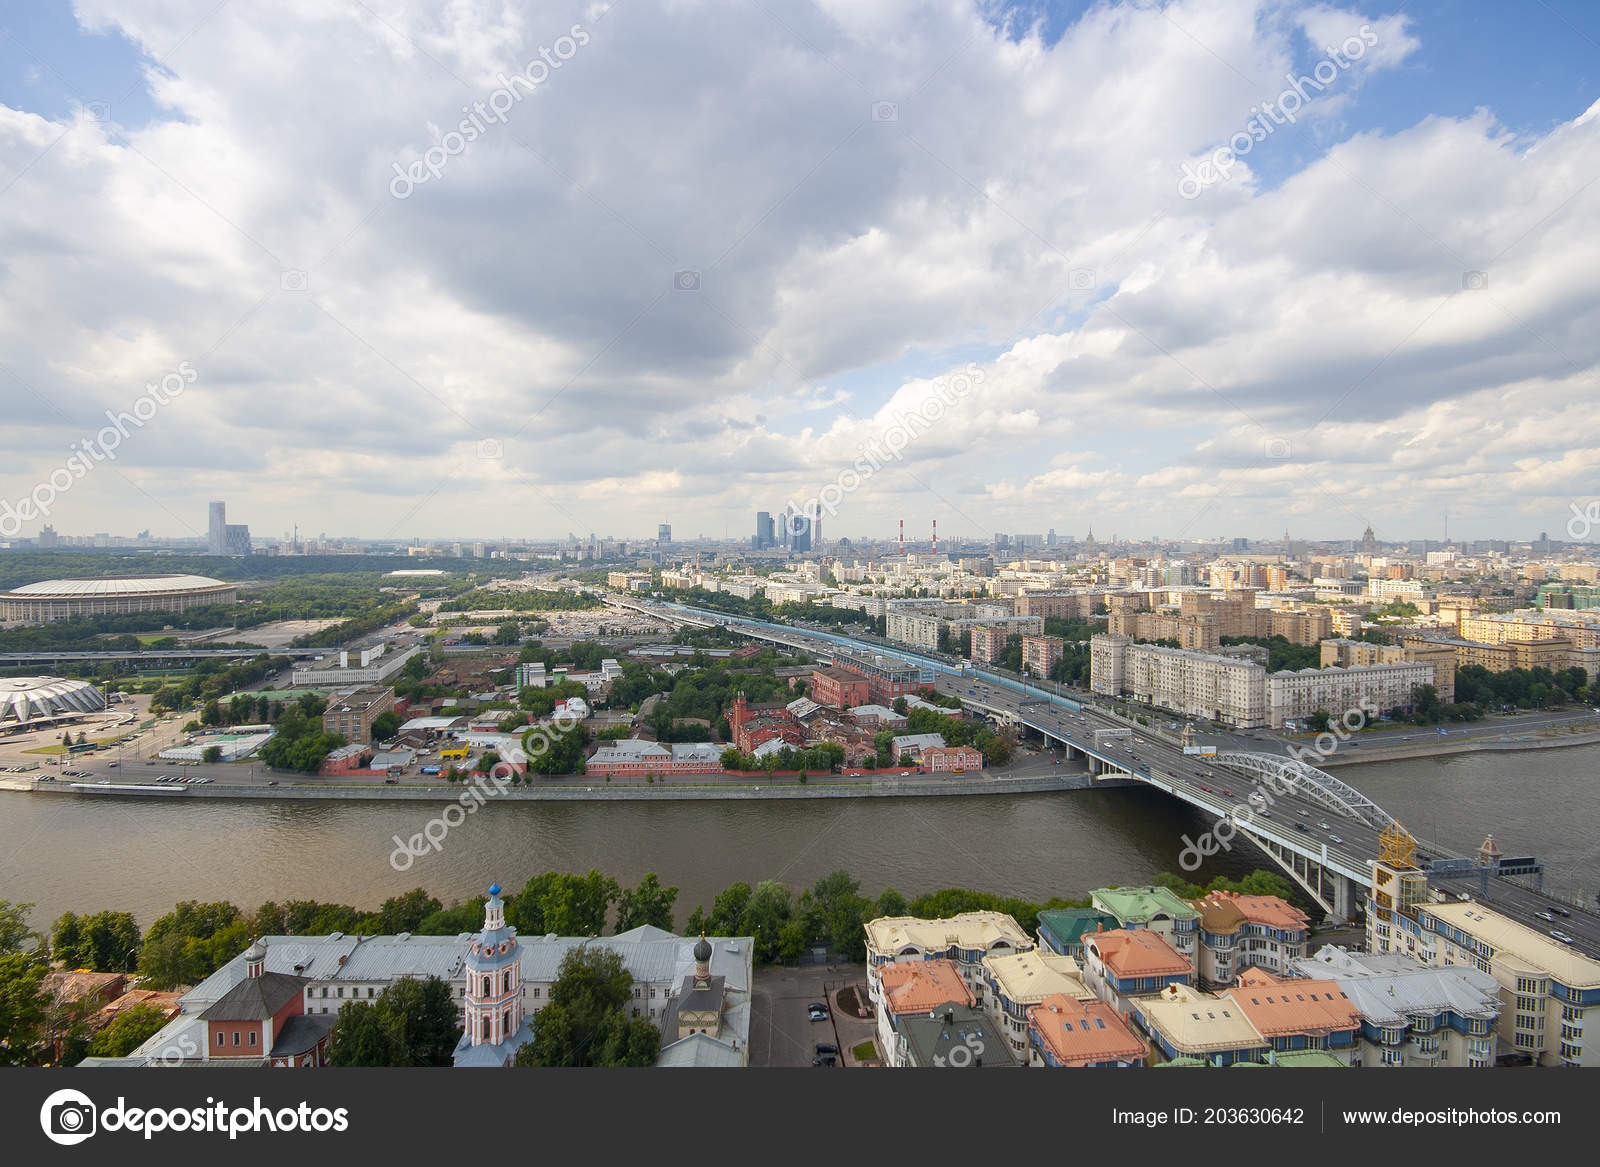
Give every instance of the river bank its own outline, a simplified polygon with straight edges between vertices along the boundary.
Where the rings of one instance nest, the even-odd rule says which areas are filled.
[[[137,799],[150,802],[204,800],[459,802],[463,798],[500,802],[603,802],[740,801],[983,796],[1056,792],[1135,784],[1129,779],[1099,779],[1080,773],[1021,777],[888,780],[874,782],[753,785],[701,785],[593,786],[543,784],[532,787],[498,787],[491,783],[430,786],[343,785],[246,785],[230,784],[153,789],[132,784],[37,784],[31,779],[0,779],[0,789],[85,798]]]
[[[1528,751],[1600,744],[1600,732],[1590,733],[1553,733],[1546,735],[1505,735],[1495,738],[1478,738],[1400,746],[1368,748],[1365,743],[1359,743],[1355,749],[1341,748],[1327,756],[1318,758],[1308,756],[1307,760],[1319,768],[1356,764],[1444,757],[1483,752]],[[1315,740],[1308,739],[1305,749]]]

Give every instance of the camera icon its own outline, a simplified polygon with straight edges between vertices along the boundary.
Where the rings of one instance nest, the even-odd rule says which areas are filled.
[[[61,1089],[49,1095],[41,1106],[40,1115],[41,1126],[46,1136],[55,1144],[70,1146],[83,1142],[95,1134],[97,1127],[97,1107],[83,1092],[72,1089]]]
[[[696,270],[685,269],[675,272],[673,279],[674,290],[687,291],[699,290],[701,285],[701,273]]]
[[[483,438],[476,443],[477,457],[482,460],[497,460],[504,457],[504,446],[502,440],[495,438]]]
[[[308,275],[304,270],[290,269],[282,272],[280,276],[280,289],[287,292],[305,292],[308,287]]]
[[[899,116],[898,105],[895,103],[884,101],[873,102],[871,109],[871,120],[878,122],[891,122],[898,121]]]
[[[1487,289],[1489,280],[1488,273],[1483,271],[1465,271],[1462,276],[1462,284],[1463,290],[1474,291]]]
[[[1080,268],[1071,270],[1069,274],[1069,288],[1074,291],[1093,291],[1097,285],[1097,275],[1093,269],[1084,269]]]
[[[1288,460],[1292,455],[1292,443],[1288,438],[1275,437],[1266,439],[1263,444],[1263,451],[1266,458],[1276,460]]]
[[[110,118],[111,108],[109,103],[96,101],[87,103],[82,107],[89,118],[97,122],[107,122]]]

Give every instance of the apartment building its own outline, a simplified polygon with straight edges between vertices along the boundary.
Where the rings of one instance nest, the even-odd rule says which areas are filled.
[[[323,729],[325,733],[341,735],[351,744],[370,743],[373,722],[382,714],[393,710],[395,702],[394,689],[373,687],[359,689],[333,698],[323,714]]]
[[[1343,1064],[1354,1065],[1359,1058],[1359,1034],[1363,1023],[1359,1009],[1333,980],[1280,977],[1259,968],[1249,968],[1239,975],[1237,985],[1224,994],[1262,1037],[1268,1050],[1278,1054],[1306,1050],[1325,1050],[1337,1056]]]
[[[1065,651],[1065,642],[1062,638],[1043,636],[1024,636],[1022,640],[1023,668],[1035,676],[1048,678],[1057,663],[1063,658]]]
[[[1120,927],[1116,917],[1093,908],[1080,909],[1048,909],[1038,912],[1039,927],[1038,936],[1040,949],[1070,957],[1081,963],[1084,957],[1083,937],[1096,932]]]
[[[1028,1038],[1027,1065],[1050,1068],[1127,1068],[1144,1066],[1150,1055],[1150,1048],[1110,1005],[1098,1000],[1077,998],[1064,994],[1053,994],[1027,1010]]]
[[[1032,950],[1034,944],[1010,915],[992,911],[978,911],[935,920],[910,917],[880,917],[866,923],[868,993],[876,1004],[882,997],[881,974],[885,967],[899,963],[916,963],[943,959],[953,961],[976,1001],[982,1002],[987,982],[982,962],[984,957]]]
[[[1084,980],[1095,996],[1125,1014],[1134,998],[1157,993],[1170,984],[1189,985],[1194,975],[1192,960],[1179,951],[1157,931],[1116,929],[1084,937]]]
[[[1128,696],[1159,707],[1244,728],[1260,728],[1268,723],[1266,668],[1253,662],[1212,654],[1133,643],[1127,637],[1105,634],[1091,639],[1091,689],[1097,693]]]
[[[1301,956],[1290,963],[1293,976],[1332,980],[1361,1014],[1359,1065],[1378,1067],[1407,1066],[1473,1068],[1493,1067],[1495,1035],[1501,1009],[1499,983],[1489,974],[1469,965],[1427,966],[1401,953],[1361,953],[1326,945],[1313,956]]]
[[[1149,1038],[1153,1056],[1164,1062],[1218,1066],[1266,1062],[1269,1044],[1231,999],[1221,994],[1205,993],[1183,984],[1172,984],[1157,994],[1134,999],[1128,1014],[1135,1031]]]
[[[1005,1034],[1015,1056],[1022,1061],[1029,1061],[1029,1010],[1053,996],[1075,999],[1093,999],[1094,993],[1085,983],[1081,967],[1075,959],[1045,950],[1035,950],[1017,953],[1000,953],[983,957],[982,963],[987,989],[985,1004],[990,1017]]]
[[[1337,716],[1348,710],[1370,708],[1384,711],[1413,705],[1418,688],[1435,683],[1434,666],[1430,663],[1398,662],[1343,668],[1288,670],[1272,674],[1267,678],[1268,725],[1281,728],[1286,721],[1302,719],[1314,713],[1322,712]]]
[[[1197,959],[1197,941],[1200,912],[1167,887],[1144,885],[1097,889],[1091,892],[1092,908],[1114,917],[1118,927],[1129,931],[1148,930],[1158,933],[1194,965]]]
[[[1432,682],[1441,703],[1449,704],[1455,701],[1456,650],[1453,644],[1416,636],[1404,636],[1401,645],[1383,645],[1341,638],[1328,639],[1321,642],[1321,664],[1324,670],[1333,667],[1350,668],[1371,666],[1379,664],[1414,663],[1431,665],[1434,669]]]
[[[1539,1066],[1600,1066],[1600,1041],[1586,1041],[1584,1022],[1600,1016],[1600,963],[1547,935],[1473,901],[1436,902],[1423,871],[1387,856],[1375,862],[1367,923],[1367,948],[1374,953],[1403,953],[1428,966],[1465,966],[1492,975],[1500,987],[1497,1055],[1523,1056]]]
[[[1259,966],[1275,973],[1290,972],[1293,962],[1306,955],[1311,920],[1302,912],[1277,896],[1252,896],[1216,890],[1193,904],[1199,912],[1197,963],[1199,983],[1207,988],[1228,985],[1245,969]]]
[[[969,657],[976,664],[993,664],[1000,660],[1005,651],[1007,638],[1006,630],[998,626],[985,624],[972,626]]]

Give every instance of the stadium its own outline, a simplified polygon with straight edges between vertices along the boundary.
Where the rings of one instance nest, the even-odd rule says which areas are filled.
[[[29,726],[76,718],[79,714],[97,712],[106,707],[103,693],[89,682],[51,677],[35,678],[0,678],[0,731],[15,730]]]
[[[234,603],[237,599],[237,585],[191,574],[103,579],[67,579],[42,581],[0,593],[0,622],[33,624],[80,617],[145,612],[180,612],[188,609]]]

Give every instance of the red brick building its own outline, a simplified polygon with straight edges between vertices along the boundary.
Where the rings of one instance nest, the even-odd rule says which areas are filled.
[[[736,748],[747,754],[769,741],[780,740],[796,747],[803,747],[806,739],[802,725],[784,705],[771,705],[751,706],[741,692],[726,713]]]
[[[303,991],[310,977],[265,971],[266,949],[259,940],[246,953],[246,978],[199,1015],[206,1025],[205,1060],[237,1060],[277,1067],[326,1066],[326,1041],[337,1014],[306,1015]]]
[[[870,686],[867,678],[861,674],[848,669],[836,667],[818,668],[812,670],[809,691],[810,697],[819,704],[841,709],[867,704],[870,698]]]
[[[1003,627],[975,626],[971,630],[971,646],[969,656],[974,663],[989,664],[996,662],[1004,655],[1007,636]]]
[[[921,766],[931,772],[975,771],[981,769],[983,764],[983,754],[972,746],[925,747],[921,754]]]

